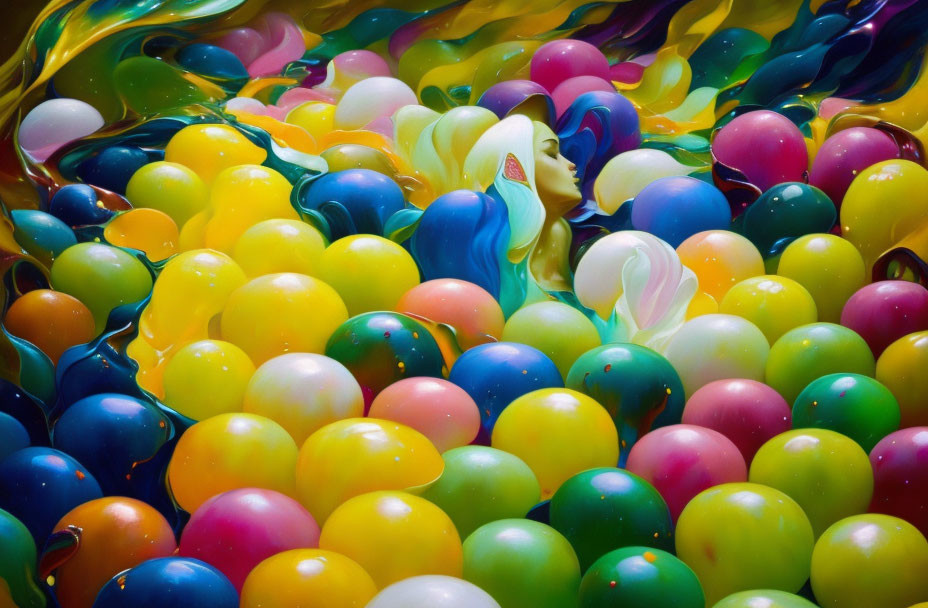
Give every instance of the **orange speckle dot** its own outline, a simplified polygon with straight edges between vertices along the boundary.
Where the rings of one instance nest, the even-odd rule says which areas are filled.
[[[611,364],[607,364],[604,369],[605,372],[609,372],[611,370],[612,366]]]
[[[643,555],[644,559],[650,563],[654,563],[656,561],[657,557],[655,554],[649,551],[645,551]]]
[[[77,478],[77,479],[82,480],[86,477],[84,473],[82,471],[78,470],[76,472],[75,470],[75,474]]]
[[[159,420],[159,428],[165,428],[166,426],[166,425],[165,421],[161,420],[160,422]]]
[[[414,339],[418,339],[419,337],[419,333],[414,331],[413,333],[413,337]]]

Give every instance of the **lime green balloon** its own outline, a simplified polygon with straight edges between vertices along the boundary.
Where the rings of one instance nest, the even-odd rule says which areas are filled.
[[[465,538],[482,525],[503,519],[524,517],[540,499],[540,486],[532,470],[518,457],[498,449],[482,446],[463,446],[446,451],[442,456],[445,464],[443,473],[437,482],[428,488],[422,495],[442,509],[453,521],[461,537]]]
[[[16,517],[0,508],[0,582],[0,606],[18,606],[22,608],[37,608],[45,606],[45,599],[35,582],[36,549],[32,536],[27,528]]]
[[[753,483],[728,483],[705,490],[690,501],[681,514],[676,529],[676,555],[695,571],[703,587],[708,606],[737,591],[770,588],[794,593],[799,590],[808,578],[814,539],[812,527],[806,515],[794,500],[779,490]]]
[[[752,590],[732,594],[715,604],[712,608],[817,608],[815,604],[797,595],[777,590]]]
[[[749,478],[751,482],[768,486],[782,491],[798,503],[810,520],[816,537],[820,536],[831,524],[845,517],[866,512],[873,492],[873,473],[868,455],[855,440],[827,429],[808,428],[785,432],[767,441],[756,454],[751,464]]]
[[[875,372],[875,363],[872,352],[865,341],[854,330],[832,323],[813,323],[795,328],[782,335],[772,346],[766,364],[766,383],[780,393],[788,403],[793,403],[798,395],[810,382],[824,375],[843,372],[860,374],[872,377]]]
[[[864,514],[843,519],[830,527],[816,543],[811,566],[811,585],[816,598],[822,606],[841,608],[873,607],[886,608],[906,608],[928,598],[928,541],[914,526],[902,519],[882,514]]]
[[[601,341],[595,326],[583,313],[563,303],[550,301],[532,304],[516,311],[507,321],[504,327],[501,340],[507,342],[515,342],[533,346],[550,357],[565,379],[574,362],[587,351],[600,345]]]
[[[99,243],[80,243],[66,249],[53,263],[50,274],[52,287],[76,298],[88,307],[93,314],[97,333],[104,329],[110,311],[118,306],[143,300],[152,290],[152,276],[140,261],[122,249]]]
[[[485,590],[504,608],[563,608],[576,605],[580,576],[580,566],[573,549],[567,539],[551,527],[535,521],[523,519],[506,519],[487,524],[477,529],[463,543],[464,559],[463,578]]]

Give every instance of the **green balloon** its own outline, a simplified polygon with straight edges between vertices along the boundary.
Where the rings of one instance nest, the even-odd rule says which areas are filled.
[[[494,448],[482,446],[464,446],[449,450],[442,455],[445,465],[444,470],[438,481],[427,489],[422,495],[442,509],[453,521],[461,537],[465,538],[482,525],[503,519],[524,517],[540,499],[540,486],[532,470],[516,456]]]
[[[551,301],[545,301],[526,306],[513,313],[506,322],[501,337],[501,341],[522,343],[538,349],[551,358],[565,379],[574,362],[585,353],[601,344],[600,336],[592,322],[580,311],[564,303]]]
[[[576,552],[583,570],[609,551],[629,546],[653,547],[669,551],[673,549],[672,521],[667,504],[655,488],[643,478],[624,470],[613,468],[598,468],[582,472],[565,481],[550,500],[550,524],[568,539]]]
[[[760,605],[764,608],[816,608],[815,604],[799,596],[779,590],[753,590],[734,593],[715,604],[713,608],[756,608]]]
[[[104,329],[110,311],[120,305],[142,301],[152,290],[152,277],[145,265],[136,258],[121,249],[104,244],[88,242],[75,245],[65,250],[53,263],[50,273],[52,287],[76,298],[87,306],[93,314],[98,334]]]
[[[30,532],[19,520],[5,510],[0,509],[0,571],[0,605],[5,606],[11,604],[23,608],[45,608],[45,599],[35,582],[36,548]],[[8,598],[4,597],[8,590]]]
[[[835,206],[827,195],[820,189],[810,185],[798,182],[787,182],[773,186],[761,195],[744,213],[743,228],[744,235],[755,244],[765,258],[770,255],[775,243],[785,238],[802,236],[808,234],[829,232],[836,220],[837,214]]]
[[[20,366],[19,377],[19,385],[32,395],[47,404],[53,404],[56,395],[55,374],[55,365],[46,354],[30,342],[8,334],[7,338],[16,350],[19,357]]]
[[[580,585],[579,608],[600,608],[614,606],[626,608],[704,608],[705,597],[699,581],[694,572],[683,562],[668,552],[653,548],[637,546],[629,546],[608,553],[597,560],[584,575]]]
[[[201,90],[192,82],[186,79],[181,71],[164,62],[154,58],[141,56],[128,58],[120,62],[113,72],[113,80],[117,89],[129,107],[140,114],[157,113],[210,100],[209,96]]]
[[[837,373],[824,376],[813,381],[799,394],[793,406],[792,419],[794,429],[808,427],[830,429],[853,439],[868,453],[885,436],[899,429],[900,423],[900,412],[897,400],[885,386],[872,378],[863,375],[850,373]]]
[[[487,591],[504,608],[562,608],[575,606],[580,579],[580,566],[573,549],[567,539],[551,527],[535,521],[522,519],[506,519],[484,525],[471,534],[463,543],[463,578]]]
[[[825,375],[844,372],[873,377],[875,370],[875,362],[871,351],[866,342],[853,330],[836,324],[820,322],[797,327],[783,334],[771,347],[766,365],[766,383],[780,393],[788,403],[793,403],[798,395],[810,382]]]

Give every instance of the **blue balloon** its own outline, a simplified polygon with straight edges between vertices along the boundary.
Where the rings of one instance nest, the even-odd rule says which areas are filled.
[[[346,236],[362,233],[383,236],[385,223],[390,216],[404,208],[405,202],[402,190],[392,179],[380,173],[366,169],[352,169],[326,174],[313,181],[307,181],[298,185],[296,198],[301,210],[332,241]]]
[[[203,43],[194,43],[185,47],[178,52],[175,57],[179,65],[189,71],[210,78],[218,80],[247,80],[249,76],[246,68],[235,54],[223,48]]]
[[[15,418],[6,413],[0,412],[0,460],[2,460],[11,454],[30,445],[30,439],[26,428]]]
[[[30,254],[41,260],[52,260],[69,247],[76,244],[77,240],[74,233],[69,226],[53,215],[37,210],[13,210],[10,215],[14,225],[14,237],[18,244]]]
[[[81,180],[87,183],[124,195],[126,191],[127,184],[134,173],[143,166],[151,161],[147,153],[140,148],[133,146],[112,146],[103,149],[100,153],[85,160],[78,166],[77,173]]]
[[[647,186],[635,197],[632,209],[631,220],[635,229],[648,232],[664,240],[675,248],[686,239],[694,234],[708,230],[729,228],[731,221],[731,210],[728,201],[718,188],[701,180],[686,176],[677,176],[658,179]]]
[[[92,608],[237,608],[239,604],[238,594],[234,586],[219,570],[200,560],[184,557],[166,557],[148,560],[131,569],[116,575],[101,588]]]
[[[38,446],[49,446],[50,442],[46,411],[39,402],[34,399],[20,387],[7,380],[0,378],[0,412],[11,416],[25,428],[29,438],[29,445]]]
[[[56,449],[41,447],[28,447],[11,454],[0,462],[0,508],[7,511],[22,522],[29,530],[39,547],[43,545],[57,523],[63,516],[76,506],[103,496],[100,486],[89,470],[69,455]]]
[[[71,184],[63,187],[55,193],[51,200],[49,207],[50,213],[69,226],[78,226],[100,224],[111,218],[115,214],[106,208],[98,206],[98,200],[95,191],[87,184]]]
[[[545,388],[559,388],[564,386],[561,375],[552,360],[540,351],[530,346],[517,343],[499,342],[477,346],[468,350],[457,359],[450,372],[449,381],[462,388],[474,399],[480,411],[483,432],[489,437],[497,419],[505,407],[517,398],[532,391]]]

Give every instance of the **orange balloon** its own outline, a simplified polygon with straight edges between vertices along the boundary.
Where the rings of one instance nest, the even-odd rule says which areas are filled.
[[[178,252],[179,230],[173,219],[164,212],[150,208],[137,208],[118,215],[108,223],[104,230],[104,238],[112,245],[141,250],[151,262],[163,260]]]
[[[87,307],[77,299],[67,294],[47,289],[40,289],[28,292],[16,300],[8,310],[4,322],[5,327],[10,333],[35,345],[56,364],[62,353],[72,346],[88,342],[95,337],[95,327],[93,315]]]
[[[743,280],[765,274],[764,262],[760,253],[750,241],[741,235],[725,230],[709,230],[692,235],[680,244],[676,250],[682,263],[693,271],[698,278],[700,290],[710,296],[718,303],[731,287]]]

